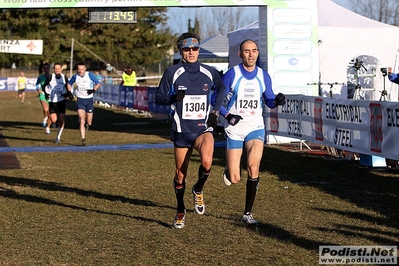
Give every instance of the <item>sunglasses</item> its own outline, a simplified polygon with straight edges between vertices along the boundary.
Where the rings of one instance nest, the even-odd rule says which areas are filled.
[[[184,52],[189,52],[190,50],[197,51],[198,51],[200,47],[196,46],[198,47],[187,47],[180,49]]]

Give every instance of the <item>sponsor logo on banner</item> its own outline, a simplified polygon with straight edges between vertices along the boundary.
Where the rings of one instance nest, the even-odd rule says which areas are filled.
[[[382,121],[382,108],[381,104],[377,103],[370,103],[370,150],[375,152],[379,152],[380,153],[382,149],[383,136],[382,131],[383,126]]]
[[[37,79],[33,78],[27,78],[27,85],[26,90],[31,91],[37,90],[36,89],[36,83]]]
[[[134,103],[134,109],[140,109],[138,110],[148,111],[148,91],[146,87],[135,87],[134,90],[134,97],[133,95]]]
[[[317,98],[315,99],[314,110],[314,124],[315,136],[316,140],[323,141],[323,125],[322,110],[322,106],[323,102],[321,98]]]
[[[7,90],[7,79],[5,78],[1,78],[0,81],[0,91],[5,90]]]
[[[278,108],[273,108],[275,109],[270,109],[269,115],[270,117],[270,132],[275,133],[277,133],[279,129],[278,112]]]

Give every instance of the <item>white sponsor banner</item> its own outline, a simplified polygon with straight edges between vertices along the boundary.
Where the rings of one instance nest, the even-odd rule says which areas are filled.
[[[14,40],[2,39],[4,40],[0,40],[0,52],[3,53],[10,53],[29,54],[42,55],[43,53],[43,40]]]
[[[312,34],[312,30],[311,26],[306,24],[307,25],[287,24],[289,25],[282,24],[284,25],[275,25],[273,29],[273,34],[275,38],[284,39],[282,38],[291,39],[300,39],[311,38]]]
[[[311,70],[312,68],[312,58],[309,56],[278,56],[274,57],[274,68],[279,71],[290,70],[296,70],[300,71],[305,70]]]
[[[17,81],[18,78],[14,77],[9,77],[9,78],[2,80],[0,80],[0,90],[4,89],[10,91],[16,91],[18,90]],[[27,78],[27,85],[25,89],[27,91],[35,91],[36,89],[36,84],[37,78]]]
[[[260,52],[259,63],[262,68],[267,69],[273,81],[273,89],[276,93],[281,92],[285,94],[293,94],[318,95],[317,87],[310,87],[304,90],[306,85],[315,81],[319,77],[318,65],[318,23],[317,0],[297,0],[293,1],[280,1],[280,4],[270,5],[259,7],[259,48]]]
[[[378,156],[390,159],[399,160],[399,143],[396,138],[399,134],[399,102],[348,100],[299,95],[286,95],[287,100],[285,105],[274,109],[269,109],[266,115],[266,129],[269,134],[298,139],[321,144],[343,150]]]

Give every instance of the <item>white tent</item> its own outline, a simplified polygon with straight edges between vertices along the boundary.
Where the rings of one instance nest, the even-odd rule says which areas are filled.
[[[369,65],[368,73],[373,70],[374,76],[373,80],[374,94],[372,98],[378,100],[380,92],[383,88],[383,76],[381,75],[380,68],[395,65],[397,53],[399,45],[399,28],[372,20],[357,14],[342,7],[329,0],[317,0],[318,17],[319,61],[319,71],[321,75],[320,83],[333,83],[348,84],[348,66],[352,60],[361,56],[366,57],[372,57],[376,59],[373,65]],[[241,62],[237,55],[240,42],[249,38],[258,41],[258,21],[245,27],[229,33],[229,67]],[[398,94],[397,85],[393,84],[386,79],[386,88],[390,101],[398,101]],[[345,84],[344,86],[334,86],[333,97],[343,98],[347,98],[347,88]],[[328,86],[323,86],[324,95],[330,90]]]

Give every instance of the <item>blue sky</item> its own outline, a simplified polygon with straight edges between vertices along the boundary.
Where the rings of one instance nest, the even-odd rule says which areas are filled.
[[[351,10],[351,7],[350,0],[333,0],[333,2],[334,2],[350,10]]]

